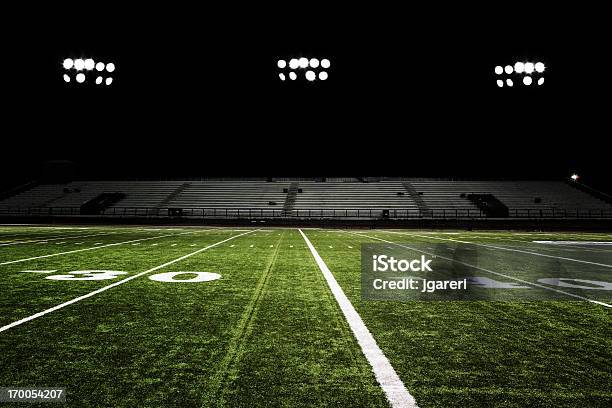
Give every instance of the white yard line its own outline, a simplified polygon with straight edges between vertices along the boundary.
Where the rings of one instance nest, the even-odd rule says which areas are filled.
[[[236,235],[195,251],[160,265],[106,286],[53,307],[4,326],[0,327],[0,332],[3,332],[17,326],[65,307],[103,292],[132,280],[147,274],[163,268],[188,258],[192,256],[236,238],[250,233],[254,231],[250,231],[242,234]]]
[[[371,366],[377,380],[384,392],[392,408],[416,408],[417,404],[413,396],[409,393],[387,358],[379,347],[374,338],[327,266],[303,231],[299,229],[300,233],[304,239],[323,275],[330,289],[342,311],[353,333],[359,344],[364,355]]]
[[[15,241],[8,243],[1,243],[0,246],[9,246],[23,244],[34,243],[38,243],[58,240],[75,239],[91,237],[102,236],[108,235],[115,234],[115,231],[110,233],[98,234],[82,235],[62,237],[44,238],[36,238],[29,240]]]
[[[599,266],[608,268],[612,268],[612,265],[571,258],[557,256],[522,250],[513,248],[501,247],[493,245],[447,238],[428,236],[410,233],[403,233],[394,231],[382,230],[382,232],[423,238],[440,240],[474,245],[489,248],[507,251],[527,254],[537,256],[556,259]]]
[[[607,307],[612,309],[612,305],[568,292],[525,280],[474,265],[454,259],[442,256],[438,254],[411,247],[376,237],[346,231],[346,233],[379,241],[391,244],[418,252],[450,261],[454,263],[462,265],[491,274],[499,276],[536,287],[561,294],[578,299]]]
[[[175,236],[180,234],[170,234],[159,236],[125,241],[103,245],[99,245],[91,247],[80,249],[62,252],[21,259],[15,260],[10,261],[0,262],[0,266],[5,265],[11,264],[52,257],[82,252],[120,245],[125,244],[162,238]]]

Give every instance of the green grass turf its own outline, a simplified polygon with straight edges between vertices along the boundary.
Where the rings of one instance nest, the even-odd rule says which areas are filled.
[[[69,406],[137,407],[268,406],[388,406],[385,397],[300,234],[294,228],[254,232],[232,240],[149,274],[172,271],[204,271],[222,274],[221,280],[203,283],[159,283],[142,276],[104,292],[0,333],[0,386],[67,386]],[[363,319],[387,357],[421,407],[520,407],[609,406],[612,402],[612,337],[610,309],[590,303],[564,300],[534,301],[375,302],[360,299],[360,244],[377,241],[344,231],[304,230]],[[0,227],[0,243],[59,239],[45,243],[29,242],[0,247],[0,262],[71,251],[77,252],[0,266],[0,327],[244,232],[245,229],[181,229],[92,227],[86,230],[27,227]],[[403,236],[383,231],[358,231],[390,241],[411,244],[440,242],[430,237],[456,239],[524,249],[612,264],[612,248],[554,248],[530,243],[534,240],[612,240],[608,234],[478,232],[414,232],[425,237]],[[530,280],[530,268],[559,266],[527,255],[492,251],[492,257],[481,257],[478,264]],[[129,273],[111,280],[70,282],[44,279],[46,275],[20,272],[27,269],[67,271],[93,269],[116,270]],[[85,251],[80,249],[150,237],[138,245],[125,244]],[[95,237],[64,237],[106,233]]]

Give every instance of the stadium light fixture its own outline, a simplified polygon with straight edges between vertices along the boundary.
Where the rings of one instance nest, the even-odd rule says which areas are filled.
[[[544,77],[540,77],[542,78],[539,78],[537,84],[539,85],[543,85],[544,83]]]
[[[503,68],[500,66],[496,66],[494,70],[497,75],[501,75],[503,72]]]
[[[578,174],[574,173],[575,174],[572,174],[570,178],[575,182],[577,182],[579,180],[580,176]]]
[[[496,82],[498,87],[500,87],[500,88],[504,86],[504,82],[502,80],[498,79]]]
[[[541,62],[537,62],[534,67],[536,72],[541,73],[543,73],[545,69],[545,67],[543,63]]]
[[[294,81],[302,77],[300,73],[295,71],[304,70],[304,78],[309,82],[313,82],[317,80],[328,80],[329,74],[322,70],[329,68],[331,64],[330,60],[326,58],[321,59],[314,57],[298,56],[300,57],[293,58],[277,59],[276,64],[279,69],[283,70],[288,68],[288,78],[293,81]],[[285,81],[287,73],[279,72],[278,74],[280,81]]]
[[[65,71],[73,70],[77,71],[75,79],[78,84],[82,84],[90,81],[87,81],[88,77],[93,74],[89,73],[97,71],[99,76],[101,74],[106,70],[109,74],[115,71],[116,67],[114,63],[110,63],[106,64],[102,62],[97,62],[92,58],[79,58],[77,59],[67,58],[62,61],[62,65]],[[95,78],[95,84],[99,85],[105,81],[108,86],[113,82],[113,78],[107,76],[106,81],[103,76],[91,77],[91,82]],[[67,83],[71,82],[71,72],[65,72],[63,75],[63,80]]]
[[[517,74],[520,74],[524,72],[524,63],[520,62],[516,62],[514,66],[514,69]]]
[[[513,67],[510,65],[506,65],[504,69],[505,73],[508,74],[512,74],[513,70]]]
[[[528,62],[526,64],[525,62],[525,67],[524,72],[527,74],[531,74],[534,72],[535,66],[534,68],[534,63]]]
[[[523,79],[523,81],[524,85],[528,86],[532,84],[532,78],[529,76],[525,76]]]
[[[518,61],[511,65],[504,65],[506,66],[499,65],[495,66],[494,71],[496,75],[519,75],[523,85],[528,86],[535,82],[539,85],[544,85],[544,77],[539,75],[538,78],[533,78],[531,74],[537,73],[542,74],[545,70],[545,65],[541,62],[526,62]],[[504,79],[496,79],[496,83],[499,88],[504,86]],[[509,87],[513,87],[513,80],[509,78],[504,78],[506,83]]]
[[[506,83],[508,87],[512,87],[513,86],[513,82],[512,80],[508,78],[507,80],[506,78]]]

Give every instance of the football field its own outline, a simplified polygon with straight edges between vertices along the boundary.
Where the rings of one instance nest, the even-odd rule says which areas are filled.
[[[377,230],[283,229],[180,227],[69,227],[0,226],[0,387],[65,387],[67,405],[75,407],[227,407],[314,406],[361,407],[611,407],[612,399],[612,233]],[[482,293],[494,293],[478,299],[382,301],[362,297],[362,245],[379,244],[393,250],[401,247],[446,259],[463,272],[480,277]],[[25,405],[0,402],[0,407]]]

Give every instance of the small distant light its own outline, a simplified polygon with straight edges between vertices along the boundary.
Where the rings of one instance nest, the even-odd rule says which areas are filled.
[[[520,62],[516,62],[514,66],[514,69],[517,74],[523,73],[525,67],[524,63]]]
[[[71,69],[73,67],[74,63],[74,61],[72,59],[68,58],[63,61],[63,65],[64,69]]]
[[[542,76],[540,79],[539,77],[537,84],[539,85],[543,85],[544,81],[544,79]]]
[[[99,85],[100,84],[101,84],[103,80],[102,76],[98,76],[95,81],[95,83]]]
[[[86,70],[93,70],[95,65],[95,63],[93,59],[89,58],[84,61],[84,66]]]
[[[534,70],[534,64],[529,62],[527,63],[525,63],[524,72],[527,74],[532,74]]]
[[[501,75],[503,72],[503,68],[500,66],[496,66],[495,68],[495,72],[497,75]]]
[[[65,74],[64,73],[63,78],[66,83],[69,83],[71,79],[69,75]]]
[[[289,74],[289,78],[292,80],[296,80],[297,78],[297,74],[294,72],[290,72]]]
[[[329,68],[330,66],[330,61],[327,59],[322,59],[320,63],[321,67],[325,69]]]
[[[85,75],[82,73],[78,73],[76,77],[76,81],[79,83],[83,83],[85,80]]]
[[[497,80],[496,83],[497,81],[497,86],[501,88],[502,87],[504,86],[504,82],[501,80]]]
[[[316,79],[316,75],[312,70],[311,72],[310,70],[306,72],[305,76],[308,81],[314,81]]]
[[[285,60],[281,59],[277,61],[277,64],[278,68],[282,68],[281,69],[285,68],[287,64]]]
[[[577,180],[581,177],[577,174],[572,174],[571,179],[574,181],[579,181]]]
[[[513,70],[513,67],[509,65],[507,65],[504,70],[506,74],[512,74]]]
[[[507,79],[506,82],[507,86],[512,87],[513,85],[513,81],[511,79]]]
[[[279,73],[279,77],[281,81],[285,81],[286,79],[285,74],[283,73]]]
[[[106,85],[111,85],[113,81],[113,79],[114,78],[110,77],[106,79],[106,82],[105,80]]]
[[[115,68],[115,65],[112,63],[108,63],[106,66],[106,68],[107,72],[111,73],[114,72]]]
[[[536,72],[540,73],[544,72],[545,68],[544,64],[541,62],[537,62],[534,67],[536,71]]]
[[[74,68],[78,71],[83,70],[85,66],[85,63],[83,59],[76,59],[74,62]]]
[[[309,62],[310,66],[310,67],[314,68],[318,68],[319,66],[319,60],[315,58],[311,58]]]
[[[294,58],[290,60],[289,65],[290,69],[297,69],[299,67],[299,63],[297,59]]]
[[[529,76],[525,76],[523,79],[523,81],[524,85],[528,86],[532,84],[532,78]]]
[[[319,73],[319,79],[322,80],[326,80],[328,79],[328,75],[327,72],[323,71]]]
[[[99,62],[95,65],[95,69],[100,72],[104,70],[105,68],[105,64],[101,62]]]

